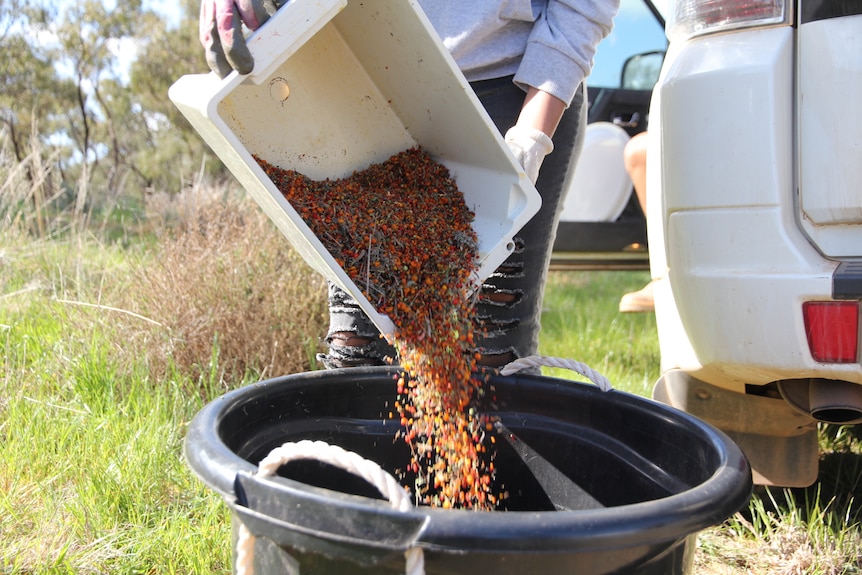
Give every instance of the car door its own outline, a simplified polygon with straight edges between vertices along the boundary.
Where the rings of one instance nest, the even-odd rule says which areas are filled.
[[[647,128],[652,89],[657,79],[667,44],[662,15],[651,0],[622,0],[613,31],[598,47],[593,71],[587,80],[588,108],[588,125],[578,166],[567,184],[568,189],[555,241],[551,269],[648,269],[648,262],[645,217],[633,193],[631,182],[624,170],[622,151],[626,141]]]

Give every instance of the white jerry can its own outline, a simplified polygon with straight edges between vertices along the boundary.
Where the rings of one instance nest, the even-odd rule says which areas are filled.
[[[353,295],[381,331],[389,336],[396,330],[390,318],[377,312],[263,171],[252,155],[282,169],[291,169],[315,180],[342,178],[417,145],[447,167],[476,217],[473,225],[479,240],[479,265],[475,286],[492,273],[513,251],[513,237],[539,209],[541,198],[509,149],[416,1],[402,0],[292,0],[247,40],[255,62],[254,72],[244,76],[233,72],[223,79],[213,73],[182,76],[170,89],[169,97],[310,266]]]

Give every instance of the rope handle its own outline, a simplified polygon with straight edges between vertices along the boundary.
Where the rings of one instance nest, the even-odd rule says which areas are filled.
[[[563,368],[574,371],[586,377],[603,391],[606,392],[612,389],[610,381],[603,375],[582,362],[561,358],[546,356],[540,356],[535,355],[517,359],[507,364],[500,370],[500,374],[504,376],[511,375],[528,368],[541,367]]]
[[[412,507],[410,495],[398,482],[394,477],[373,461],[363,458],[354,452],[347,451],[340,447],[320,441],[303,440],[298,442],[288,442],[272,450],[260,463],[255,476],[260,477],[275,476],[280,466],[291,461],[306,459],[317,460],[337,467],[360,477],[376,488],[389,502],[393,508],[402,511],[409,511]],[[255,537],[242,522],[239,527],[236,554],[236,575],[253,575],[254,569],[253,565]],[[424,575],[424,555],[421,548],[415,547],[405,551],[406,566],[406,575]]]

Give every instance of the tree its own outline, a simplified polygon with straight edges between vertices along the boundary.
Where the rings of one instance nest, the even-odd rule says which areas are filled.
[[[57,159],[62,154],[53,152],[55,142],[48,137],[62,121],[64,113],[74,102],[74,83],[58,76],[53,65],[53,52],[40,43],[39,38],[47,31],[49,22],[55,16],[49,9],[36,6],[27,0],[11,0],[0,4],[0,35],[4,56],[0,61],[0,134],[20,167],[19,171],[29,183],[15,201],[31,201],[38,215],[46,198],[54,198],[62,187],[62,176],[57,169],[60,163],[45,165],[44,155]],[[44,220],[39,216],[37,223],[40,233],[44,234]]]
[[[172,30],[163,19],[152,19],[147,23],[148,29],[141,31],[140,37],[145,38],[140,47],[139,56],[131,66],[130,91],[134,96],[136,106],[146,118],[145,127],[147,146],[139,148],[136,155],[136,163],[150,188],[178,190],[184,183],[184,177],[199,172],[202,165],[211,176],[225,176],[226,169],[211,153],[200,137],[168,98],[168,90],[175,81],[185,74],[209,72],[198,38],[198,1],[185,0],[183,16],[178,27]]]
[[[204,164],[210,174],[225,174],[223,165],[212,157],[203,142],[168,99],[168,87],[183,74],[208,71],[197,37],[197,0],[185,0],[183,16],[177,26],[166,22],[164,17],[142,8],[141,0],[128,0],[115,9],[106,9],[101,0],[80,0],[58,8],[44,0],[7,0],[0,4],[0,38],[5,56],[0,62],[0,134],[20,165],[36,151],[50,150],[53,190],[69,190],[69,201],[80,215],[91,206],[132,199],[152,190],[178,191]]]

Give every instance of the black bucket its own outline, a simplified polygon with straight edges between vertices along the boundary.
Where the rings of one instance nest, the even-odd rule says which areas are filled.
[[[720,431],[685,413],[641,397],[561,379],[530,375],[494,376],[488,381],[494,393],[486,393],[477,408],[498,417],[504,430],[496,444],[496,479],[508,489],[507,511],[483,512],[420,507],[396,511],[365,481],[318,461],[296,461],[283,466],[275,478],[255,477],[258,462],[283,443],[316,439],[358,454],[394,474],[409,462],[408,446],[395,436],[400,424],[390,417],[395,398],[394,367],[318,371],[279,377],[233,391],[205,406],[191,422],[185,442],[185,455],[195,474],[224,497],[233,514],[235,535],[242,525],[254,535],[254,573],[349,574],[404,574],[406,550],[420,548],[426,574],[502,574],[689,574],[698,531],[724,521],[747,502],[752,487],[750,467],[739,449]]]

